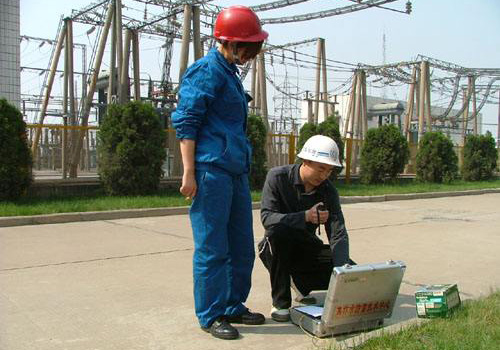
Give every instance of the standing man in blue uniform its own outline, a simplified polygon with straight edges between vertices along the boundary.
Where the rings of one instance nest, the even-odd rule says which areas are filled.
[[[250,191],[248,179],[251,155],[251,148],[246,135],[248,103],[236,64],[243,64],[257,56],[268,33],[262,30],[259,19],[250,8],[242,6],[232,6],[221,11],[216,20],[214,34],[220,45],[187,69],[183,77],[179,92],[179,103],[171,119],[180,143],[183,166],[183,174],[180,192],[185,196],[193,199],[190,215],[195,247],[193,261],[195,311],[202,329],[221,339],[236,339],[240,334],[230,323],[259,324],[265,323],[265,317],[259,313],[253,313],[244,305],[251,287],[251,275],[255,258]]]

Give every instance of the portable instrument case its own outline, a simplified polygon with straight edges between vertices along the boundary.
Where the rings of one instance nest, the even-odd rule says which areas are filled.
[[[390,260],[386,262],[360,265],[345,265],[341,267],[335,267],[332,272],[324,305],[308,306],[297,306],[290,309],[291,320],[295,324],[318,337],[325,337],[340,334],[372,329],[382,325],[384,319],[391,316],[406,267],[404,262]]]

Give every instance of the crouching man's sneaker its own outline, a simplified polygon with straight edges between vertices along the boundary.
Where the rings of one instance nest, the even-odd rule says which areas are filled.
[[[223,316],[218,318],[208,327],[202,327],[202,330],[209,333],[216,338],[228,340],[236,339],[239,337],[239,333],[237,329],[231,326],[227,321],[226,317]]]
[[[279,322],[288,322],[290,319],[290,313],[288,308],[284,309],[279,309],[275,307],[273,307],[271,311],[271,317],[274,321]]]
[[[265,316],[259,313],[252,312],[248,309],[246,309],[242,314],[233,316],[227,316],[227,318],[228,322],[232,323],[236,323],[248,325],[260,325],[265,323]]]

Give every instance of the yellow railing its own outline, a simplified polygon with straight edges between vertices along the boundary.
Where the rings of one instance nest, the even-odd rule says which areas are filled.
[[[80,168],[86,170],[97,169],[96,136],[98,126],[68,126],[52,124],[27,124],[30,141],[36,128],[42,128],[42,135],[38,149],[37,162],[34,168],[43,169],[55,169],[62,168],[62,150],[63,144],[62,136],[64,130],[88,130],[82,152],[82,163]],[[276,166],[295,163],[296,159],[298,136],[293,134],[268,134],[268,145],[266,149],[269,168]],[[175,136],[175,129],[166,129],[167,137],[165,144],[166,151],[164,169],[165,177],[177,177],[182,175],[182,166],[179,143]],[[364,140],[344,139],[344,174],[349,184],[351,176],[359,174],[360,151]],[[410,158],[405,170],[405,174],[414,174],[417,150],[417,144],[410,144]],[[454,147],[459,159],[460,166],[462,163],[462,147]]]

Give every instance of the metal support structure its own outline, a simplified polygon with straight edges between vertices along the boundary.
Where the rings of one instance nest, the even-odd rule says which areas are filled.
[[[322,38],[320,39],[321,43],[321,61],[322,75],[323,91],[322,98],[324,101],[328,101],[327,75],[326,62],[326,49],[325,40],[326,39]],[[323,103],[324,119],[325,121],[328,116],[328,108],[329,104],[327,103]]]
[[[352,114],[353,116],[355,98],[355,94],[357,83],[357,76],[355,71],[352,79],[353,81],[350,94],[347,115],[344,126],[343,135],[344,138],[352,138],[353,136],[352,119],[353,121]]]
[[[469,116],[469,101],[468,97],[469,95],[469,91],[467,91],[464,87],[463,92],[463,108],[462,121],[461,142],[461,146],[463,147],[465,146],[466,138],[466,130],[468,125],[467,121]]]
[[[472,115],[474,116],[473,127],[473,133],[474,135],[478,135],[478,118],[477,113],[476,96],[476,92],[475,83],[476,77],[472,76],[469,78],[471,79],[470,84],[471,84],[472,100]]]
[[[137,30],[132,30],[132,53],[133,67],[134,89],[134,98],[137,102],[141,100],[140,81],[140,72],[139,49],[139,34]]]
[[[427,61],[422,61],[420,67],[419,90],[418,126],[418,141],[423,137],[425,130],[424,126],[426,118],[427,106],[428,99],[426,98],[431,94],[427,90],[429,86],[427,79],[428,75],[429,65]],[[429,124],[427,130],[430,131],[430,126]],[[431,118],[429,115],[427,119]],[[430,111],[430,105],[429,108]]]
[[[194,55],[194,59],[195,61],[203,57],[202,51],[202,47],[200,33],[200,10],[199,6],[192,6],[192,10],[193,32],[193,37]]]
[[[257,75],[256,66],[256,60],[255,57],[252,61],[251,72],[251,91],[252,101],[250,101],[250,109],[251,113],[256,113],[255,109],[256,95],[256,79]]]
[[[260,97],[260,107],[261,115],[264,121],[266,129],[269,133],[270,129],[270,126],[268,118],[267,98],[266,77],[265,60],[263,51],[258,56],[258,64],[259,79]]]
[[[123,57],[122,67],[120,75],[120,87],[121,91],[119,95],[120,97],[120,103],[125,103],[130,100],[129,81],[130,81],[129,77],[130,55],[130,51],[132,36],[132,30],[127,28],[125,34],[123,52],[122,58]]]
[[[73,41],[73,31],[72,20],[68,18],[67,25],[67,31],[66,46],[65,51],[69,52],[68,53],[67,58],[67,71],[65,71],[65,76],[68,75],[68,78],[67,82],[68,86],[69,98],[69,124],[73,126],[77,124],[77,119],[76,106],[74,86],[74,57],[73,50],[74,52]],[[66,157],[69,152],[65,152],[65,157],[61,158],[64,163],[63,170],[63,178],[67,178],[67,161]],[[73,129],[70,134],[71,136],[71,144],[74,144],[76,133]]]
[[[90,85],[84,102],[84,106],[81,117],[81,126],[88,126],[88,119],[92,105],[93,98],[99,73],[106,42],[113,15],[113,7],[111,4],[108,8],[106,19],[101,35],[94,65],[94,68]],[[80,156],[84,138],[86,133],[84,129],[79,131],[73,152],[70,164],[70,178],[75,178],[77,175],[77,170],[80,160]]]
[[[498,101],[499,99],[498,107],[498,111],[497,128],[497,148],[500,148],[500,89],[498,92]]]
[[[122,0],[116,0],[115,7],[115,14],[114,12],[115,19],[116,45],[117,49],[116,50],[116,80],[117,89],[118,101],[120,101],[121,85],[121,74],[123,62],[123,36],[122,13]]]
[[[320,88],[321,68],[322,62],[321,58],[322,54],[322,50],[321,43],[322,43],[321,38],[318,38],[317,43],[317,54],[316,59],[317,57],[316,66],[316,70],[315,93],[315,97],[318,101],[315,103],[314,108],[314,124],[318,125],[319,117],[319,104],[320,104],[319,100],[321,99]]]
[[[192,14],[191,5],[185,3],[184,8],[184,16],[183,29],[181,49],[180,57],[179,80],[179,85],[183,75],[188,66],[189,54],[190,30],[191,32]]]
[[[413,67],[412,77],[412,81],[410,85],[408,98],[407,109],[404,122],[404,128],[403,132],[408,142],[412,141],[411,140],[411,132],[410,132],[412,117],[413,119],[415,100],[415,91],[417,75],[417,68]]]
[[[428,62],[426,65],[425,76],[426,80],[425,89],[425,104],[427,120],[427,130],[428,132],[432,131],[432,126],[431,105],[431,91],[430,72],[430,68]]]
[[[366,83],[366,72],[363,70],[361,70],[361,104],[362,134],[361,136],[363,140],[365,139],[368,128],[367,107]]]
[[[107,100],[107,104],[110,105],[115,102],[114,96],[116,91],[116,57],[117,47],[116,43],[117,39],[116,11],[116,0],[111,1],[112,10],[111,37],[111,43],[110,58],[108,84]]]
[[[66,37],[66,21],[64,24],[59,36],[56,47],[54,56],[51,65],[48,81],[39,117],[38,124],[43,124],[46,113],[51,92],[54,80],[57,67],[62,49],[63,43]],[[32,154],[35,162],[37,154],[37,149],[41,134],[41,128],[36,128],[34,137],[32,143]]]

